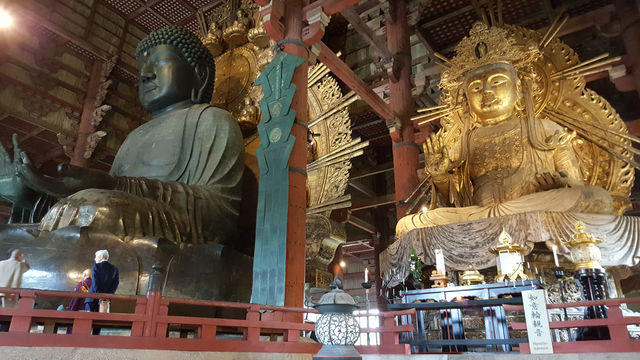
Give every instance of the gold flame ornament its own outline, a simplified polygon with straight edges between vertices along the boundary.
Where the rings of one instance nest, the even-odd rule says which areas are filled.
[[[603,242],[604,240],[596,237],[591,233],[585,233],[585,228],[583,224],[578,223],[575,226],[577,233],[573,235],[571,239],[562,243],[570,248],[572,262],[576,264],[576,270],[593,269],[602,269],[600,264],[601,256],[601,252],[597,245]]]

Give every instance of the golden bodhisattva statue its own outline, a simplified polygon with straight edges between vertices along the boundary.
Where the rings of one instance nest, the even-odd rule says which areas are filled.
[[[398,222],[396,231],[399,238],[412,229],[449,224],[533,211],[545,211],[604,214],[622,213],[628,205],[629,183],[622,183],[622,174],[630,172],[624,153],[607,143],[620,156],[614,157],[602,150],[584,149],[588,140],[558,122],[565,106],[571,107],[570,99],[561,100],[561,96],[576,80],[567,81],[553,78],[551,72],[555,66],[545,48],[538,45],[541,34],[521,28],[504,26],[489,26],[478,22],[456,48],[456,57],[446,62],[440,85],[442,94],[440,110],[442,129],[428,138],[424,146],[426,171],[440,197],[439,203],[449,205],[404,217]],[[609,162],[605,170],[609,182],[599,182],[593,175],[599,165],[593,157],[596,151],[601,151]],[[598,125],[587,110],[578,111],[584,120]],[[615,113],[608,126],[623,126]],[[592,106],[585,97],[586,106]]]

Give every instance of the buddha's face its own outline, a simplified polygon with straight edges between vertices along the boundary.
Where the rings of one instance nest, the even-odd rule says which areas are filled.
[[[196,79],[195,70],[183,57],[180,51],[177,47],[170,45],[159,45],[144,53],[138,60],[138,66],[140,70],[139,97],[142,105],[148,110],[154,112],[165,108],[181,101],[190,99],[192,90],[197,86]]]
[[[465,89],[470,108],[473,112],[483,124],[492,124],[508,118],[514,113],[516,103],[518,99],[517,80],[514,69],[509,64],[493,64],[479,68],[468,75],[465,81]]]

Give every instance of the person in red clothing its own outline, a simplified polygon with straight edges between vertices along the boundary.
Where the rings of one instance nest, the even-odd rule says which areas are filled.
[[[85,293],[89,292],[89,290],[92,284],[91,273],[91,269],[85,269],[82,275],[83,280],[78,283],[74,291],[80,293]],[[68,310],[73,311],[79,311],[85,309],[85,298],[73,298],[70,303]]]
[[[76,286],[74,291],[78,293],[88,293],[92,283],[91,274],[91,269],[85,269],[82,275],[83,280],[80,281]],[[72,299],[69,305],[68,310],[73,311],[80,311],[85,309],[85,298],[81,298],[77,297]],[[68,326],[66,333],[68,334],[72,334],[72,326]]]

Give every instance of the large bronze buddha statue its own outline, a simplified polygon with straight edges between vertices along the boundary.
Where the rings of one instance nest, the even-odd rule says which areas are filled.
[[[18,154],[13,165],[22,184],[30,189],[61,198],[48,212],[40,223],[40,230],[45,232],[72,226],[87,227],[94,231],[110,233],[124,240],[146,237],[162,238],[178,244],[218,243],[234,244],[242,189],[244,145],[239,125],[227,111],[209,105],[214,86],[215,72],[214,59],[198,38],[184,28],[169,26],[151,34],[139,43],[136,54],[140,71],[139,96],[142,105],[152,113],[152,119],[130,133],[118,151],[109,174],[89,169],[65,165],[60,166],[56,177],[45,176],[33,167],[24,153]]]

